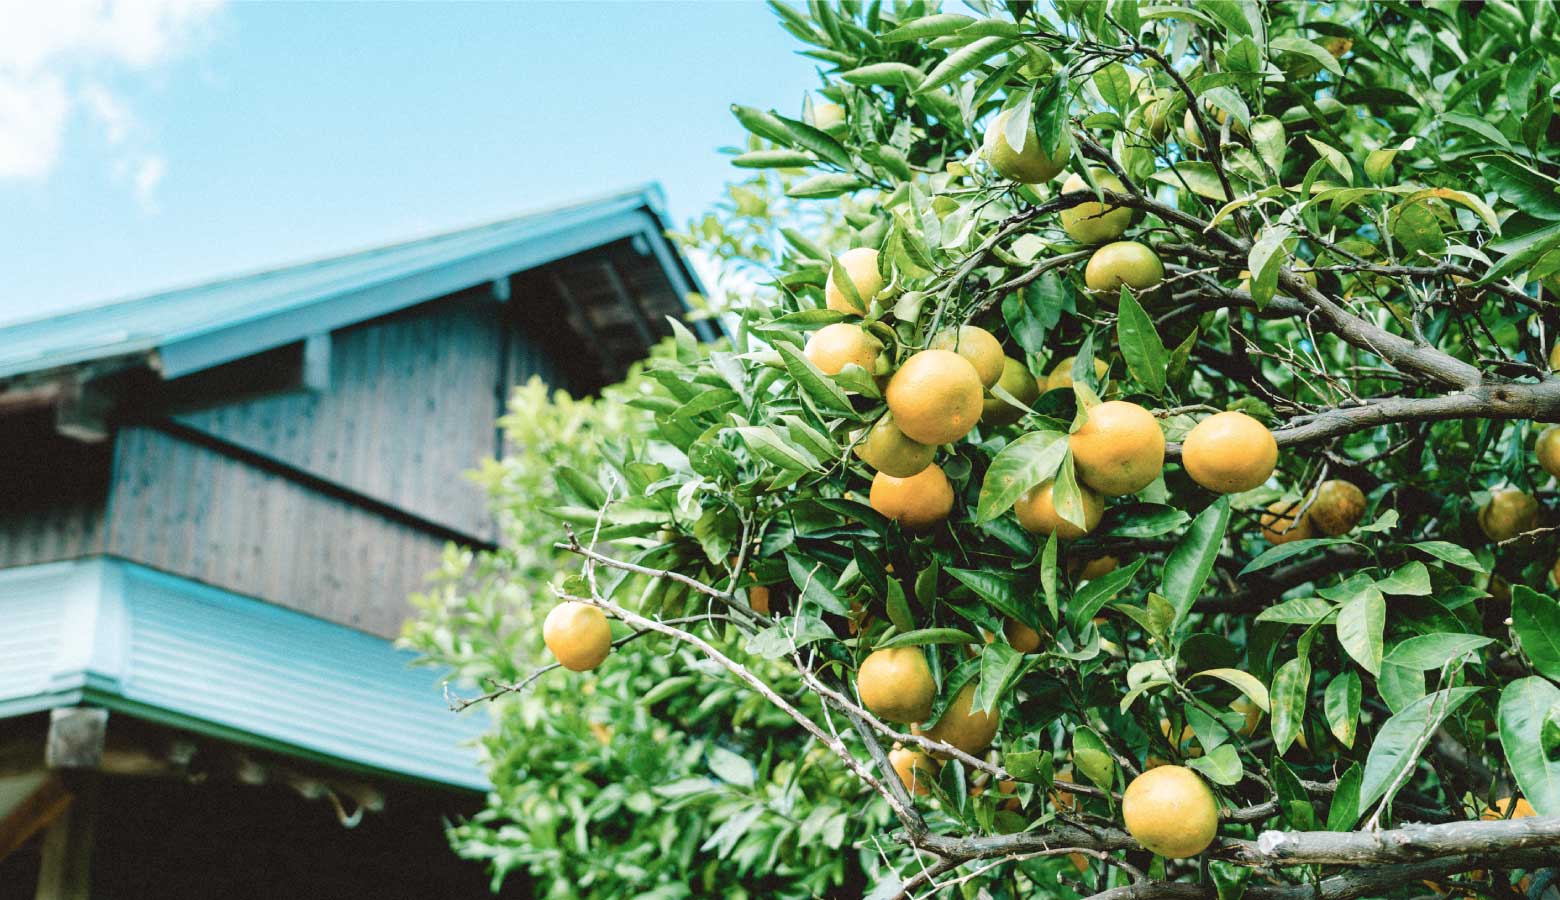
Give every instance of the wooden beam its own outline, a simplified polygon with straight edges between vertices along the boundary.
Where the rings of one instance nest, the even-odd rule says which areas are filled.
[[[0,860],[4,859],[24,844],[36,834],[54,823],[65,813],[73,799],[59,775],[52,773],[44,773],[32,791],[0,818]]]
[[[91,900],[91,866],[99,803],[100,785],[96,772],[81,776],[73,782],[73,798],[68,807],[48,827],[43,840],[35,900]]]
[[[52,709],[45,751],[45,765],[51,769],[97,770],[101,765],[107,729],[108,710],[99,708],[87,707],[69,707]]]
[[[640,298],[627,287],[610,257],[604,257],[597,262],[621,303],[630,310],[628,316],[644,344],[646,354],[656,339]]]

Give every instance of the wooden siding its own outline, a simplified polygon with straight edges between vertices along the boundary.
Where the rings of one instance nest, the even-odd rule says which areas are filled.
[[[107,444],[89,445],[61,437],[54,432],[52,414],[48,411],[0,419],[0,568],[69,559],[102,552],[105,499],[108,491],[111,450]]]
[[[395,636],[411,609],[407,597],[422,588],[426,575],[436,567],[445,541],[409,524],[404,524],[200,446],[147,427],[131,427],[119,431],[106,546],[108,553],[386,637]]]

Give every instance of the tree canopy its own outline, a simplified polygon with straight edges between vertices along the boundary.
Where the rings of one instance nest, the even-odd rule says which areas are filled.
[[[723,256],[759,286],[725,313],[730,341],[701,346],[686,329],[618,402],[635,423],[590,454],[521,464],[556,501],[526,531],[573,562],[530,575],[535,620],[557,601],[599,609],[613,621],[612,652],[590,674],[524,673],[500,633],[507,602],[488,607],[482,628],[443,626],[493,658],[494,695],[550,692],[491,741],[496,781],[523,770],[585,846],[625,827],[654,862],[585,861],[575,872],[655,896],[1054,896],[1297,899],[1544,892],[1560,850],[1560,625],[1554,481],[1560,467],[1555,344],[1560,263],[1556,10],[1550,3],[976,2],[954,13],[920,3],[772,6],[823,78],[798,115],[733,106],[749,137],[732,162],[757,174],[683,238]],[[619,723],[596,743],[559,746],[550,728],[598,709]],[[490,824],[464,838],[536,860],[549,846]],[[665,753],[662,772],[624,761],[648,736]],[[495,805],[489,821],[532,827],[514,803]],[[578,873],[553,896],[603,896]],[[687,824],[689,808],[722,811],[707,829]]]

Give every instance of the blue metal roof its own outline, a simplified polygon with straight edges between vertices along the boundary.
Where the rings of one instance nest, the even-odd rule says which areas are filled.
[[[410,666],[414,655],[352,629],[107,556],[0,571],[0,718],[76,704],[98,705],[169,725],[357,769],[478,790],[490,786],[480,768],[476,740],[490,724],[481,706],[460,714],[449,711],[441,693],[441,672]]]
[[[165,378],[173,378],[289,343],[503,277],[630,236],[644,235],[678,293],[696,289],[696,280],[679,253],[665,238],[664,197],[659,185],[651,184],[596,200],[411,241],[0,327],[0,379],[114,357],[153,354]]]

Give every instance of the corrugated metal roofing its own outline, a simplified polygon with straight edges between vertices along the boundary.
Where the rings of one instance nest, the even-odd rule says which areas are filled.
[[[659,185],[651,184],[603,198],[429,237],[0,327],[0,379],[106,358],[156,352],[165,377],[170,378],[252,354],[541,265],[631,235],[642,234],[652,242],[674,285],[691,282],[691,275],[674,249],[666,253],[664,199]]]
[[[461,714],[451,712],[443,699],[438,671],[410,666],[413,656],[385,641],[339,625],[112,558],[100,557],[0,571],[0,718],[81,702],[121,710],[133,715],[276,750],[400,776],[480,790],[488,787],[474,742],[490,723],[481,706]]]

